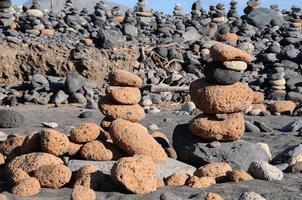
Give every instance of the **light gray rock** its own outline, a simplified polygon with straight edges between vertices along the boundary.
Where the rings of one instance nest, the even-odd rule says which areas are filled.
[[[196,106],[193,102],[189,101],[190,102],[186,102],[181,108],[181,111],[184,111],[190,113],[196,109]]]
[[[258,194],[254,192],[246,192],[242,194],[241,195],[239,199],[240,200],[267,200],[259,194]]]
[[[281,170],[274,166],[264,161],[256,161],[252,163],[251,164],[248,170],[248,171],[254,178],[263,180],[274,181],[281,181],[283,178],[283,173]]]

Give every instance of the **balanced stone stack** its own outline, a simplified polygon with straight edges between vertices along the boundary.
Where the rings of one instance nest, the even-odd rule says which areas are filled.
[[[226,23],[228,20],[226,16],[226,13],[224,4],[219,3],[219,4],[216,5],[215,13],[214,11],[212,15],[213,19],[213,22],[220,23]]]
[[[10,27],[14,22],[15,21],[15,17],[10,8],[11,8],[12,2],[11,4],[11,0],[0,0],[0,28]]]
[[[146,1],[144,0],[139,0],[137,4],[134,9],[135,12],[137,17],[138,17],[140,22],[146,25],[150,25],[152,21],[153,17],[153,13],[152,13],[150,8],[148,6],[147,8]]]
[[[181,4],[176,4],[173,12],[175,18],[178,19],[183,19],[184,17],[184,10]]]
[[[191,15],[193,20],[195,20],[199,18],[203,18],[207,17],[206,15],[206,11],[202,8],[200,0],[198,0],[192,4]]]
[[[101,26],[104,25],[107,19],[107,13],[108,13],[110,9],[109,8],[105,3],[103,0],[100,1],[100,2],[96,4],[95,9],[95,11],[93,17],[94,24],[97,26]]]
[[[205,78],[197,80],[190,85],[190,95],[196,106],[205,113],[197,117],[190,125],[190,129],[193,134],[207,140],[222,141],[233,141],[241,138],[245,130],[243,114],[241,112],[245,110],[253,104],[253,91],[247,86],[239,82],[243,72],[247,67],[247,63],[251,63],[254,57],[247,53],[234,47],[220,43],[217,43],[210,48],[211,55],[214,60],[205,67]]]
[[[261,0],[250,0],[247,2],[247,6],[244,10],[244,13],[247,14],[248,14],[254,10],[255,10],[260,7],[261,2],[259,1]]]
[[[237,0],[232,0],[230,3],[230,9],[227,15],[229,18],[238,18],[239,16],[237,9],[237,4],[238,4]]]

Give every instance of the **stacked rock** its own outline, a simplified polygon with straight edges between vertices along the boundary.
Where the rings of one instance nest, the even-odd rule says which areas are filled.
[[[103,26],[101,25],[105,24],[107,18],[107,14],[109,10],[109,7],[105,4],[106,3],[102,0],[100,2],[96,4],[95,9],[95,11],[93,17],[94,24],[97,26]]]
[[[254,10],[260,7],[261,1],[259,0],[250,0],[247,2],[247,6],[244,10],[244,13],[247,14],[248,14]]]
[[[184,15],[184,10],[181,4],[176,4],[173,12],[175,18],[178,19],[183,19]]]
[[[124,18],[123,28],[124,32],[127,36],[134,37],[138,35],[138,30],[136,26],[137,22],[137,19],[133,16],[132,12],[128,10],[125,14],[125,20]]]
[[[1,1],[0,2],[0,28],[10,27],[14,22],[15,21],[15,17],[11,10],[10,9],[12,4],[10,0],[3,0]]]
[[[150,8],[148,7],[147,6],[145,0],[139,0],[137,4],[134,9],[135,12],[137,17],[139,18],[140,22],[141,22],[148,25],[151,24],[153,17],[153,13],[152,13]]]
[[[217,3],[215,10],[212,14],[213,20],[213,22],[220,23],[225,23],[229,20],[226,17],[225,5],[220,3],[218,5]]]
[[[210,48],[210,50],[213,61],[205,67],[205,78],[193,82],[190,86],[190,94],[192,99],[198,108],[202,110],[204,114],[196,118],[190,125],[190,129],[193,134],[207,140],[226,141],[233,141],[241,138],[245,130],[243,114],[241,112],[245,110],[253,104],[253,91],[247,86],[237,81],[241,80],[242,73],[247,67],[247,63],[250,63],[253,59],[253,57],[247,53],[234,47],[220,43],[217,43]]]
[[[271,74],[270,79],[271,89],[272,87],[273,92],[279,92],[277,91],[284,93],[286,93],[286,81],[284,77],[285,76],[285,72],[283,72],[281,68],[273,71],[273,74]],[[277,70],[278,70],[280,71],[278,72]]]
[[[200,0],[198,0],[192,4],[191,15],[193,20],[195,20],[199,18],[203,18],[207,17],[206,15],[206,11],[202,8]]]
[[[73,0],[66,0],[64,8],[64,10],[68,12],[69,11],[74,8],[72,1]]]
[[[113,19],[114,17],[115,22],[120,23],[122,23],[124,21],[124,17],[121,11],[121,8],[118,6],[114,6],[116,7],[113,7],[111,11],[112,13]]]
[[[232,0],[230,3],[230,9],[227,15],[229,18],[238,18],[239,16],[237,9],[237,4],[238,4],[237,0]]]

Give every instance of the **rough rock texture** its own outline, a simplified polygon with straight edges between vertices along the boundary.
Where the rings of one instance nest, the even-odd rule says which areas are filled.
[[[218,141],[233,141],[239,139],[243,136],[245,130],[244,119],[242,114],[240,113],[236,113],[232,114],[229,114],[227,119],[223,120],[218,119],[213,116],[202,115],[200,118],[198,117],[191,123],[190,128],[193,134],[200,137],[204,139]]]
[[[77,155],[80,151],[83,145],[82,144],[78,144],[71,142],[69,142],[69,146],[67,150],[67,155],[72,156],[73,156]]]
[[[125,87],[109,86],[106,90],[106,95],[113,101],[120,104],[129,105],[134,105],[139,103],[141,99],[141,93],[139,89],[134,87]]]
[[[194,188],[205,188],[210,186],[216,184],[215,179],[214,177],[201,177],[193,176],[191,177],[187,180],[186,185],[191,187]]]
[[[215,193],[208,193],[205,200],[224,200],[223,197],[222,197],[219,195]]]
[[[11,190],[13,194],[20,196],[31,196],[35,195],[39,193],[41,188],[39,181],[35,178],[26,178],[28,179],[24,179],[17,183]]]
[[[229,69],[226,68],[219,63],[212,62],[212,63],[207,64],[205,68],[204,69],[204,74],[207,82],[214,84],[223,85],[228,85],[233,84],[241,80],[242,74],[240,71],[237,71]]]
[[[101,142],[96,140],[83,145],[83,146],[80,151],[81,157],[88,160],[94,160],[105,161],[112,160],[113,156],[112,152],[106,148],[104,144]]]
[[[12,185],[16,185],[19,182],[24,179],[30,178],[30,177],[26,172],[21,169],[18,169],[15,171],[8,177],[10,182]]]
[[[123,86],[127,86],[140,88],[141,87],[143,83],[141,79],[141,78],[134,74],[125,70],[114,70],[109,76],[109,80],[112,85]]]
[[[71,200],[84,200],[82,199],[89,200],[96,200],[96,194],[94,190],[87,188],[83,186],[75,186],[72,192],[71,196]]]
[[[248,107],[252,105],[253,97],[253,91],[247,86],[241,83],[237,83],[230,85],[218,86],[220,85],[213,85],[206,82],[205,79],[199,79],[190,84],[190,94],[193,101],[197,107],[206,113],[211,114],[219,114],[239,112],[244,110],[248,108]]]
[[[143,108],[138,104],[132,105],[117,105],[111,101],[110,101],[108,97],[105,96],[100,99],[98,104],[99,106],[99,108],[104,114],[109,116],[115,119],[121,118],[127,120],[134,122],[136,122],[140,121],[145,118],[145,112]]]
[[[61,159],[50,154],[44,153],[30,153],[32,154],[27,154],[19,156],[13,159],[6,167],[6,171],[8,175],[17,170],[17,169],[21,169],[27,173],[30,174],[35,170],[39,169],[41,167],[46,165],[59,164],[63,164],[63,162]]]
[[[254,100],[253,98],[253,104],[259,104],[263,102],[264,100],[264,94],[260,92],[253,92],[253,96]]]
[[[102,132],[102,128],[94,123],[86,122],[78,125],[70,131],[70,140],[75,143],[84,143],[92,141],[97,139],[101,133]]]
[[[11,152],[15,150],[16,151],[20,150],[23,143],[24,139],[23,137],[14,137],[12,138],[11,138],[5,141],[0,144],[0,153],[4,155],[4,156],[8,156]]]
[[[279,101],[275,102],[270,108],[270,110],[272,113],[276,113],[277,112],[283,114],[287,114],[291,115],[296,107],[296,104],[294,102],[290,101]]]
[[[40,152],[41,150],[41,142],[40,133],[38,132],[33,132],[26,136],[23,142],[21,150],[22,150],[22,154],[26,154],[34,152]]]
[[[56,189],[60,188],[69,182],[72,174],[70,169],[64,165],[58,164],[60,165],[49,165],[43,166],[33,172],[33,177],[35,177],[40,183],[42,187]]]
[[[140,124],[136,123],[132,123],[128,121],[122,119],[118,119],[113,122],[110,128],[110,134],[113,141],[118,147],[122,149],[130,155],[144,155],[149,156],[156,162],[164,163],[167,159],[167,155],[164,150],[161,146],[152,136],[148,134],[148,130]]]
[[[274,181],[281,181],[283,178],[283,173],[281,170],[274,166],[266,162],[262,161],[256,161],[252,163],[251,162],[250,168],[249,166],[248,172],[255,178],[263,180]]]
[[[131,192],[140,194],[144,194],[156,191],[157,185],[157,179],[156,168],[153,160],[146,156],[136,156],[132,157],[126,157],[121,159],[116,163],[112,169],[111,175],[114,180],[125,187],[125,188]]]
[[[195,171],[194,175],[198,177],[214,177],[217,183],[218,182],[222,182],[226,180],[227,178],[227,174],[232,171],[232,169],[230,165],[226,163],[210,163],[212,164],[208,164],[201,167]]]
[[[42,130],[40,134],[41,140],[41,146],[43,151],[47,153],[51,154],[55,156],[60,156],[67,152],[69,145],[69,140],[67,136],[62,133],[59,132],[51,129],[44,129],[46,130]]]
[[[254,192],[246,192],[242,194],[239,198],[239,200],[267,200],[259,194],[258,194]]]
[[[88,166],[81,167],[78,171],[76,175],[74,186],[83,186],[87,188],[95,190],[97,189],[104,183],[105,177],[103,173],[100,169],[95,166],[91,165],[86,165]]]
[[[212,148],[209,141],[204,140],[192,134],[188,130],[188,124],[177,125],[174,130],[173,137],[173,145],[177,153],[179,160],[185,162],[194,166],[199,167],[203,165],[215,162],[226,162],[230,164],[233,169],[242,169],[247,170],[251,163],[258,160],[268,161],[269,157],[263,148],[259,147],[258,145],[241,140],[239,140],[232,142],[226,142],[220,143],[220,147],[216,148]]]
[[[170,186],[175,186],[173,187],[181,186],[185,185],[186,181],[189,177],[189,175],[182,173],[176,173],[174,174],[173,174],[169,176],[164,180],[165,184],[165,185]]]
[[[15,111],[11,110],[2,109],[1,111],[0,109],[0,128],[17,128],[23,125],[25,120],[24,116]]]
[[[247,63],[249,63],[253,61],[255,59],[251,55],[241,50],[236,48],[229,45],[224,44],[220,43],[215,43],[210,49],[211,57],[212,57],[214,61],[218,62],[229,61],[243,61]]]
[[[254,179],[250,174],[243,170],[236,170],[227,174],[230,181],[234,182],[245,181],[253,180]]]
[[[223,66],[227,68],[228,69],[229,69],[241,72],[245,71],[247,68],[247,63],[246,63],[242,61],[225,61],[224,63],[223,61]]]
[[[266,112],[267,110],[266,111],[266,106],[263,104],[252,104],[252,108],[253,110],[257,109],[261,111],[262,112]]]

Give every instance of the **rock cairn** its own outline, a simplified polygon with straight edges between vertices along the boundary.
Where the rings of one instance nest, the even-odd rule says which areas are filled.
[[[15,18],[15,17],[11,9],[12,4],[10,0],[6,0],[4,1],[0,1],[0,28],[4,28],[9,27],[13,28],[11,29],[15,29],[17,27],[11,27],[13,24],[14,24]]]
[[[140,22],[146,25],[150,25],[153,18],[153,13],[152,13],[150,8],[147,5],[145,0],[139,0],[137,4],[134,9],[134,11]]]
[[[175,18],[178,19],[183,19],[184,17],[184,10],[181,4],[176,4],[173,12]]]
[[[247,6],[244,10],[244,13],[247,14],[248,14],[254,10],[260,7],[261,3],[261,1],[259,0],[250,0],[247,2]]]
[[[238,1],[236,0],[232,0],[230,3],[230,9],[227,15],[229,19],[230,18],[238,18],[239,16],[237,9],[237,7]]]
[[[231,46],[220,43],[217,43],[210,48],[211,55],[214,60],[205,67],[205,78],[197,80],[190,85],[190,94],[192,99],[198,108],[202,110],[205,113],[193,120],[190,126],[192,133],[204,139],[220,141],[233,141],[241,138],[245,130],[243,114],[241,112],[245,110],[252,105],[253,99],[253,91],[247,86],[239,82],[243,72],[247,67],[247,63],[250,63],[253,59],[253,57],[247,53]]]
[[[94,13],[93,18],[93,19],[95,26],[99,26],[100,27],[104,25],[107,19],[107,14],[109,10],[109,8],[105,3],[105,2],[101,0],[100,2],[96,4]]]

